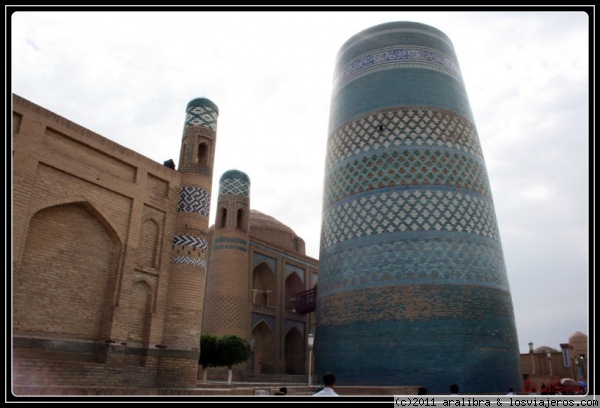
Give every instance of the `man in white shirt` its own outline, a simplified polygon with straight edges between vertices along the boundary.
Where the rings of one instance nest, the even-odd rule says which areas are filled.
[[[324,388],[320,391],[312,395],[314,396],[338,396],[334,389],[336,382],[336,378],[334,374],[330,372],[326,372],[328,373],[323,374],[323,380]]]

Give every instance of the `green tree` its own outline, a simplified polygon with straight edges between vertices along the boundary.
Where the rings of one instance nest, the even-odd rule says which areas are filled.
[[[242,337],[235,335],[225,335],[220,337],[217,343],[217,351],[218,360],[217,365],[222,366],[228,366],[228,377],[227,384],[231,384],[232,374],[232,366],[247,361],[251,355],[251,346],[248,340]]]
[[[212,367],[219,366],[219,358],[218,349],[219,337],[210,333],[208,333],[201,336],[200,343],[200,349],[199,364],[202,368],[202,382],[205,383],[207,378],[207,371],[208,367]]]

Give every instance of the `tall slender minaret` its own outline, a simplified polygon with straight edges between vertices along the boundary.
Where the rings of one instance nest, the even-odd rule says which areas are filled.
[[[218,107],[208,99],[198,98],[189,102],[187,106],[178,171],[182,173],[181,184],[173,245],[163,337],[163,346],[156,383],[161,386],[184,387],[194,387],[197,383],[199,351],[207,259],[209,215],[215,151]]]
[[[209,273],[207,277],[205,300],[205,309],[202,332],[218,335],[233,334],[250,340],[249,285],[248,271],[249,263],[249,229],[250,203],[250,178],[244,173],[237,170],[229,170],[220,177],[218,202],[209,260]]]
[[[316,372],[334,371],[340,385],[423,385],[434,393],[449,393],[449,384],[458,383],[461,393],[491,393],[519,387],[522,382],[514,312],[489,181],[475,123],[453,46],[447,35],[432,27],[414,22],[392,22],[369,28],[353,36],[340,48],[335,69],[325,170],[315,344]]]

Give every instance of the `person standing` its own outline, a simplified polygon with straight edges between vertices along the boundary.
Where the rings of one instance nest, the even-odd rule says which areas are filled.
[[[328,373],[323,374],[323,380],[324,388],[318,392],[312,395],[315,396],[339,396],[334,390],[336,383],[336,378],[334,374],[330,372],[326,372]]]

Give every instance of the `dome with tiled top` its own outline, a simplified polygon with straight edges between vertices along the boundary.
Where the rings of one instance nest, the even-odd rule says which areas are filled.
[[[228,171],[227,171],[221,176],[220,181],[227,179],[233,179],[245,181],[245,182],[250,183],[250,181],[249,177],[245,173],[238,170],[230,170]]]
[[[219,111],[217,105],[208,99],[203,97],[199,98],[197,98],[190,101],[188,104],[186,109],[188,109],[192,107],[208,107],[212,109],[216,112],[218,113]]]

